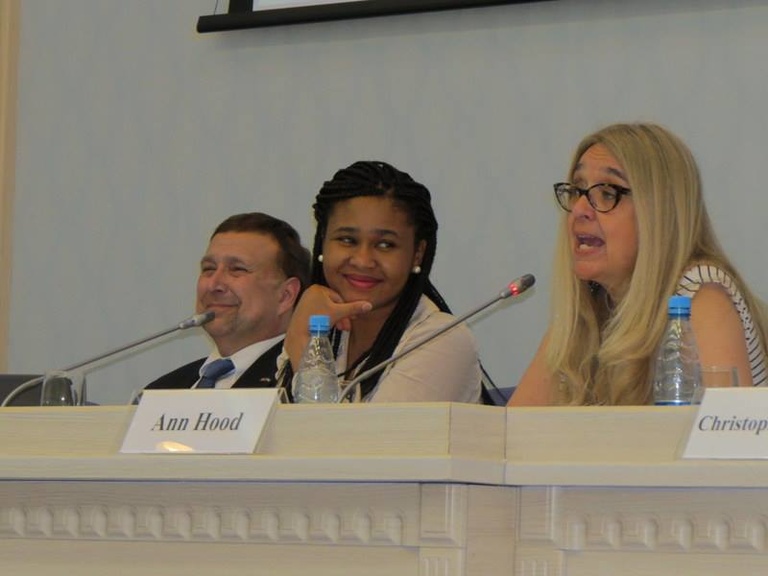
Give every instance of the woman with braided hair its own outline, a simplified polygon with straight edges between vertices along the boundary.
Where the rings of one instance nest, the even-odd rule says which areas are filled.
[[[295,310],[285,338],[283,353],[278,361],[284,385],[288,386],[308,340],[308,320],[311,315],[327,314],[334,328],[331,335],[340,379],[350,380],[452,321],[449,309],[429,278],[435,256],[437,225],[428,189],[391,165],[376,161],[358,161],[337,173],[323,185],[313,205],[316,227],[313,249],[312,284],[303,294]],[[481,378],[476,343],[469,329],[461,324],[362,381],[359,393],[364,402],[431,401],[478,402],[481,394]]]

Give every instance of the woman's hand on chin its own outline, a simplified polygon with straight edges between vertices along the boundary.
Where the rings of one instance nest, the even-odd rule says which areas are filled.
[[[339,330],[350,330],[352,320],[357,316],[372,310],[372,304],[364,299],[351,302],[345,302],[339,293],[325,286],[312,285],[304,292],[294,313],[298,320],[304,318],[304,326],[308,325],[309,316],[321,314],[329,316],[332,325]]]

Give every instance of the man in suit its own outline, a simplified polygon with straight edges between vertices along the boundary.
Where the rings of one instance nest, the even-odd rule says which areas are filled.
[[[281,352],[283,338],[296,302],[309,283],[310,255],[293,227],[283,221],[263,213],[245,213],[229,217],[218,226],[211,236],[207,250],[202,259],[197,285],[196,312],[214,311],[215,318],[203,326],[215,345],[210,355],[183,366],[151,382],[145,389],[157,389],[207,387],[223,388],[240,387],[275,387],[276,358]],[[213,382],[204,377],[208,366],[221,359],[230,359],[216,364],[226,364],[223,373],[215,377]]]

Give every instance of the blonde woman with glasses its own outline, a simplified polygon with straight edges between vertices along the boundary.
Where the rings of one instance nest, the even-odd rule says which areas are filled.
[[[512,398],[509,405],[644,405],[652,402],[652,379],[655,353],[667,320],[667,299],[673,293],[692,296],[692,322],[702,365],[736,366],[740,385],[748,386],[768,384],[766,312],[721,249],[705,207],[697,165],[687,146],[667,129],[651,123],[613,124],[587,137],[576,147],[567,182],[554,184],[555,199],[563,211],[555,260],[550,324],[538,350]]]

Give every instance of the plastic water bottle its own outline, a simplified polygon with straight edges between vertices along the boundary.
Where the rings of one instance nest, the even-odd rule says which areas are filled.
[[[698,403],[700,399],[700,368],[698,351],[690,322],[691,298],[687,296],[671,296],[668,303],[668,320],[666,329],[657,353],[653,387],[654,404],[659,405],[686,405]]]
[[[334,403],[338,401],[340,393],[340,386],[335,370],[335,363],[331,346],[328,336],[330,329],[330,318],[326,315],[312,315],[309,320],[310,339],[304,351],[292,383],[293,398],[296,403]]]

